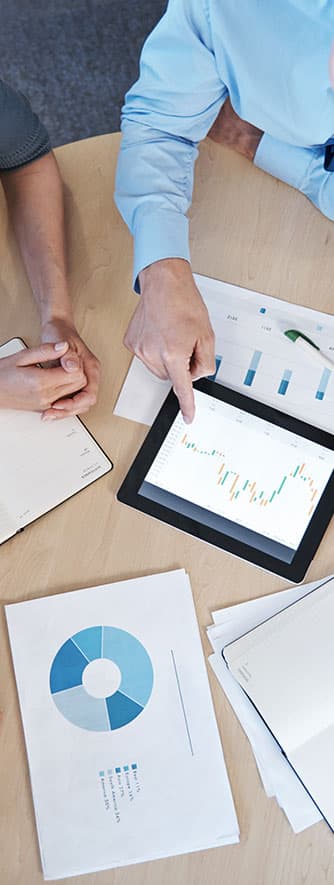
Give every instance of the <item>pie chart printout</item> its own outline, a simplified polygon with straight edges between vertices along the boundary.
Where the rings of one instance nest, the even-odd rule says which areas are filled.
[[[71,637],[60,647],[52,662],[50,673],[50,689],[53,700],[61,714],[71,723],[82,729],[105,732],[122,728],[130,723],[142,713],[152,693],[154,676],[150,656],[140,641],[131,633],[112,626],[93,626],[82,630]]]

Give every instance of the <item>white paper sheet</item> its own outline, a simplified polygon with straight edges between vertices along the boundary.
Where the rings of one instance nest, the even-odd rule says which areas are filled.
[[[25,734],[44,876],[55,879],[238,841],[239,831],[211,699],[189,580],[183,570],[107,585],[8,606],[6,612]]]
[[[208,628],[208,636],[215,653],[209,658],[211,665],[241,724],[251,744],[263,785],[268,796],[275,795],[278,802],[284,811],[294,831],[298,832],[321,820],[321,815],[284,756],[279,747],[246,695],[230,673],[221,654],[224,646],[295,601],[322,584],[328,578],[232,606],[213,613],[214,625]]]
[[[332,432],[334,428],[334,373],[311,362],[305,353],[284,336],[284,331],[293,327],[307,334],[330,359],[334,360],[334,316],[326,314],[236,286],[195,274],[194,278],[207,306],[216,337],[217,381],[247,395]],[[169,382],[160,381],[142,365],[138,359],[134,358],[114,410],[115,414],[146,424],[152,423],[170,388]]]

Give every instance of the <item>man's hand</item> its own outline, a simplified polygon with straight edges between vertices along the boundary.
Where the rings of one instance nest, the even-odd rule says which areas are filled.
[[[59,356],[59,364],[72,380],[79,371],[85,375],[86,384],[78,384],[77,388],[72,390],[70,398],[64,398],[65,393],[45,411],[43,417],[47,419],[58,419],[76,414],[82,414],[88,411],[91,406],[96,403],[100,377],[100,365],[98,360],[85,344],[76,330],[73,322],[63,319],[54,320],[46,322],[42,325],[42,342],[50,342],[65,341],[69,344],[65,354]]]
[[[193,419],[195,410],[192,380],[214,373],[215,369],[214,335],[206,307],[196,286],[188,262],[180,259],[164,259],[151,265],[140,273],[141,296],[124,338],[124,344],[139,357],[154,374],[163,379],[170,378],[179,401],[184,420],[189,424]]]
[[[56,359],[65,359],[65,355],[68,351],[68,342],[60,342],[55,344],[44,344],[35,348],[25,349],[13,355],[0,359],[0,407],[44,412],[49,409],[53,402],[65,396],[70,396],[75,392],[86,385],[86,377],[81,366],[70,372],[65,371],[61,366],[50,368],[42,368],[37,364],[42,363],[47,364]]]

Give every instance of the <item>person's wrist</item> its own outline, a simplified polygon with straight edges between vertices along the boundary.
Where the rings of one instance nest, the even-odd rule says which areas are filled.
[[[140,289],[142,294],[153,285],[155,287],[163,282],[170,284],[178,282],[185,279],[189,280],[189,278],[193,279],[190,265],[188,261],[184,259],[174,258],[162,259],[153,263],[142,270],[139,275]]]
[[[64,326],[74,330],[75,326],[73,314],[70,308],[66,309],[65,308],[61,310],[47,309],[45,311],[41,311],[40,320],[42,332],[46,328],[53,325]]]
[[[40,318],[41,326],[54,322],[65,322],[74,326],[72,306],[70,298],[66,279],[62,279],[56,286],[44,292],[38,299]]]

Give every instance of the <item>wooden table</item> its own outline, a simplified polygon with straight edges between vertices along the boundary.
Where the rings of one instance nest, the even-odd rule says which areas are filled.
[[[130,355],[122,345],[122,337],[137,300],[131,289],[132,244],[130,236],[113,204],[113,182],[120,136],[113,134],[69,145],[56,151],[65,185],[70,286],[79,330],[102,362],[103,375],[100,399],[85,421],[115,463],[115,471],[27,529],[25,533],[3,546],[0,551],[1,604],[183,566],[189,571],[206,654],[209,650],[204,631],[213,609],[280,589],[284,582],[117,503],[114,495],[147,430],[143,426],[113,416],[112,410],[130,361]],[[207,140],[200,149],[191,219],[191,251],[195,271],[331,312],[333,303],[334,225],[322,217],[303,196],[252,167],[247,161]],[[327,885],[334,882],[334,836],[323,822],[295,837],[276,802],[265,797],[247,739],[213,675],[209,675],[241,832],[240,845],[67,880],[72,885],[168,885],[242,885]],[[3,611],[1,615],[1,664],[0,707],[3,711],[0,729],[1,753],[0,808],[0,880],[3,885],[41,885],[42,879],[25,749]],[[39,341],[37,316],[13,238],[8,228],[5,206],[0,193],[0,268],[1,340],[20,334],[30,345]],[[333,571],[332,531],[330,527],[307,577],[313,580]]]

